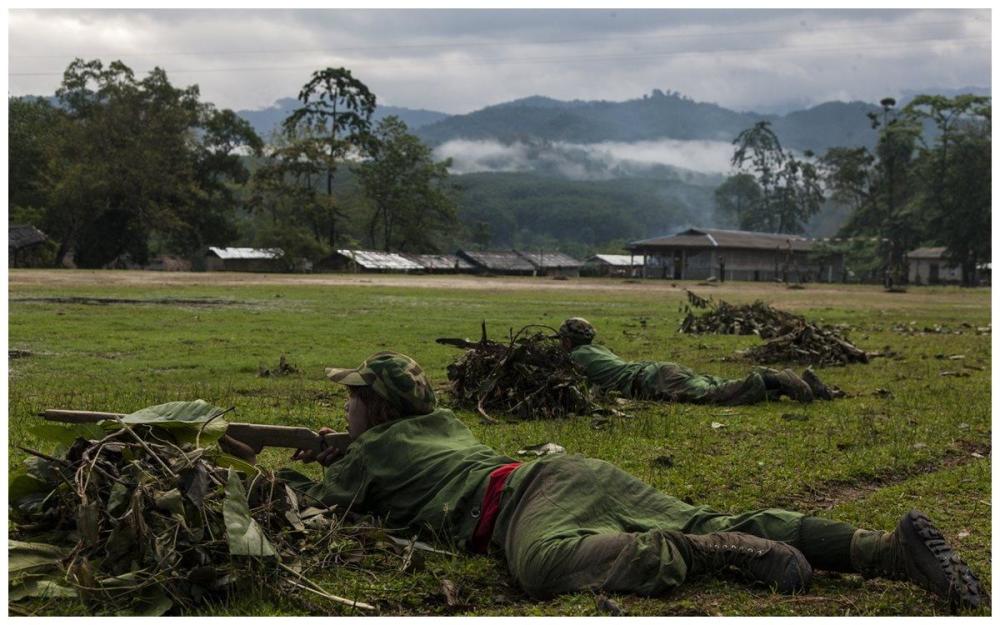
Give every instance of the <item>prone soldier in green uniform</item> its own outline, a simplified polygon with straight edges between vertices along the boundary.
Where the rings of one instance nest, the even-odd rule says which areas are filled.
[[[928,518],[913,510],[905,515],[893,532],[861,530],[844,523],[779,509],[764,509],[732,514],[688,504],[655,489],[609,463],[579,455],[550,455],[522,465],[482,444],[452,412],[438,407],[430,384],[419,365],[407,356],[385,351],[372,356],[355,369],[327,369],[330,380],[348,386],[347,416],[352,442],[343,453],[333,447],[318,453],[300,450],[293,458],[326,466],[324,478],[317,484],[290,470],[281,474],[296,488],[328,505],[374,513],[395,526],[406,525],[475,552],[504,555],[513,578],[529,595],[537,597],[586,590],[653,595],[665,593],[693,577],[735,568],[751,582],[763,583],[782,593],[806,592],[814,568],[910,581],[951,601],[953,606],[975,607],[989,603],[976,577],[949,546]]]
[[[592,344],[597,332],[590,322],[581,318],[569,318],[561,325],[556,336],[572,360],[592,384],[606,391],[616,391],[627,398],[676,402],[727,405],[753,404],[785,395],[804,403],[812,402],[814,398],[833,399],[833,393],[811,369],[806,369],[801,377],[789,369],[779,371],[764,367],[758,367],[741,381],[697,373],[679,364],[653,361],[627,362],[603,346]]]

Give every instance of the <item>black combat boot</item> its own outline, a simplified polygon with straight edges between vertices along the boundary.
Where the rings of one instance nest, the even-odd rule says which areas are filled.
[[[858,530],[851,539],[851,561],[856,570],[866,578],[882,577],[888,579],[909,581],[949,601],[952,609],[985,607],[990,605],[990,598],[981,587],[977,577],[947,543],[940,532],[926,516],[912,509],[902,519],[893,532]]]
[[[683,534],[690,549],[689,575],[717,573],[731,567],[735,568],[753,582],[766,584],[782,594],[802,593],[808,589],[812,574],[812,568],[802,553],[790,545],[739,532],[719,532],[701,535]]]

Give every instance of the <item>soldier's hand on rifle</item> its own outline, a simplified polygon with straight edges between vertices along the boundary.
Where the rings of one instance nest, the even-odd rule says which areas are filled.
[[[300,461],[305,463],[318,462],[323,466],[328,466],[337,460],[341,456],[341,451],[335,447],[328,447],[320,451],[299,449],[293,455],[291,459],[296,461]],[[326,427],[322,427],[316,432],[321,437],[326,435],[336,433],[333,429]]]
[[[240,441],[228,435],[223,435],[219,440],[219,445],[222,450],[227,453],[237,457],[251,464],[256,464],[256,454],[261,451],[262,446],[254,447],[242,441]]]

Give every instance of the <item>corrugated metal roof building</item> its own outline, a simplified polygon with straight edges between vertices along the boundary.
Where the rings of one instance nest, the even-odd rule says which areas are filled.
[[[459,250],[456,255],[473,265],[473,271],[477,273],[486,273],[512,275],[533,275],[536,271],[535,266],[515,251],[475,251]]]
[[[636,277],[640,275],[643,265],[643,255],[596,254],[587,259],[584,263],[581,272],[588,275]]]
[[[399,254],[403,257],[416,263],[422,267],[425,272],[430,273],[454,273],[471,272],[474,268],[472,264],[456,255],[440,254]]]
[[[424,270],[421,265],[397,253],[366,250],[339,249],[334,253],[314,265],[314,271],[384,272],[418,272]]]
[[[577,276],[582,266],[581,262],[561,252],[551,252],[541,251],[537,252],[509,251],[479,251],[459,250],[456,255],[472,264],[475,272],[511,275],[516,275]]]
[[[822,258],[811,253],[816,249],[817,241],[798,235],[700,228],[691,228],[677,234],[632,242],[628,247],[631,253],[644,256],[644,276],[649,277],[702,280],[706,279],[768,281],[778,279],[790,282],[813,281],[840,282],[844,277],[843,255],[826,253]]]
[[[50,240],[46,235],[32,225],[9,224],[8,231],[9,238],[8,253],[9,267],[34,266],[38,263],[32,262],[34,256],[33,252],[40,246]]]
[[[203,256],[205,270],[210,271],[282,272],[287,271],[283,259],[283,250],[276,248],[222,247],[208,247]]]
[[[963,271],[961,266],[946,259],[947,247],[922,247],[906,253],[908,266],[909,282],[916,285],[925,284],[958,283],[962,282]]]
[[[580,270],[584,263],[564,253],[539,251],[540,252],[519,251],[518,254],[534,265],[536,275],[551,276],[579,276]]]

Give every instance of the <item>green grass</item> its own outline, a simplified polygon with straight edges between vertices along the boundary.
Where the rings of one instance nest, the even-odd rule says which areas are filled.
[[[749,365],[732,358],[733,351],[756,343],[753,337],[677,335],[684,287],[737,302],[760,298],[824,322],[851,324],[851,339],[869,351],[889,346],[902,357],[819,371],[823,379],[851,393],[848,399],[802,406],[785,401],[735,409],[643,403],[627,406],[634,418],[617,418],[604,430],[593,430],[589,418],[485,425],[467,411],[458,414],[484,442],[509,455],[528,444],[554,441],[573,451],[612,462],[667,493],[730,511],[779,505],[848,521],[866,527],[889,529],[908,508],[917,507],[936,520],[988,586],[990,561],[990,337],[973,329],[990,323],[989,291],[931,287],[890,295],[874,287],[818,287],[797,291],[771,285],[728,284],[714,289],[659,281],[635,285],[614,281],[479,280],[477,288],[450,288],[447,280],[366,277],[370,284],[310,284],[291,278],[236,281],[207,275],[160,284],[141,274],[141,284],[124,285],[121,272],[10,272],[9,344],[32,355],[9,360],[9,455],[11,467],[25,457],[15,446],[46,447],[25,431],[39,410],[54,407],[128,412],[150,404],[195,397],[235,408],[237,420],[343,428],[343,389],[324,380],[324,366],[353,366],[372,352],[389,348],[415,356],[438,386],[445,382],[445,367],[459,351],[433,343],[440,336],[476,336],[484,318],[495,338],[530,322],[556,326],[567,316],[585,316],[598,327],[598,339],[626,358],[672,360],[713,375],[743,376]],[[502,561],[476,556],[431,557],[422,570],[373,579],[356,571],[331,571],[321,580],[330,592],[379,604],[383,614],[597,614],[594,598],[584,593],[542,602],[531,601],[513,586]],[[616,597],[631,614],[930,614],[944,613],[948,606],[905,584],[818,575],[811,595],[792,598],[775,596],[728,581],[697,580],[671,596],[660,598]],[[297,600],[261,592],[207,608],[201,614],[300,614],[311,610]],[[914,322],[919,327],[943,324],[963,334],[907,336],[892,331],[894,324]],[[282,353],[303,373],[283,378],[258,378],[259,365],[275,366]],[[149,300],[141,304],[86,304],[19,299],[94,297]],[[440,592],[440,579],[456,582],[466,606],[448,608]],[[67,602],[35,606],[43,613],[79,613],[81,607]],[[284,463],[288,453],[269,449],[261,459],[272,467]],[[163,298],[216,300],[203,305],[156,303]],[[674,466],[658,467],[652,460],[669,452]],[[807,415],[805,422],[781,419],[789,412]],[[941,377],[942,370],[968,373],[968,377]]]

